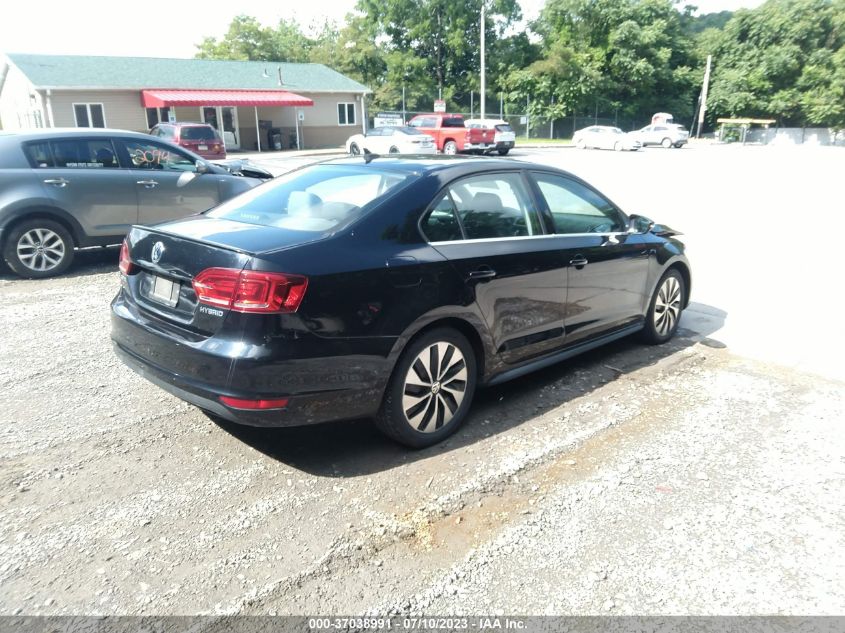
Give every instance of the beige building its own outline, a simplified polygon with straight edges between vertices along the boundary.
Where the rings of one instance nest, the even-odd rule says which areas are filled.
[[[158,122],[177,121],[206,122],[216,126],[230,150],[257,150],[340,146],[351,135],[366,128],[366,98],[370,91],[363,85],[321,64],[210,60],[11,54],[0,58],[0,129],[11,130],[44,127],[105,127],[145,132]]]

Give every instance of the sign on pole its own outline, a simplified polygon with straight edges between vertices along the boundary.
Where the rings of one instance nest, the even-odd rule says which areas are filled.
[[[445,100],[439,99],[438,99],[434,101],[434,112],[445,112],[446,110],[446,104]]]

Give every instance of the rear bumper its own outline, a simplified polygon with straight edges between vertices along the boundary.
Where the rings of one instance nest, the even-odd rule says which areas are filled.
[[[471,143],[466,143],[464,146],[462,151],[466,151],[483,150],[491,149],[495,147],[495,144],[489,143],[479,143],[475,144]]]
[[[270,348],[264,354],[256,353],[255,346],[222,344],[213,337],[199,342],[175,341],[118,295],[112,305],[111,336],[115,353],[130,368],[151,382],[181,399],[230,421],[251,426],[270,427],[298,426],[330,421],[371,416],[378,410],[390,370],[387,359],[357,355],[284,360],[276,358]],[[284,398],[289,401],[285,409],[249,410],[231,408],[221,403],[220,396],[251,400]],[[251,346],[250,358],[240,357],[232,351]]]

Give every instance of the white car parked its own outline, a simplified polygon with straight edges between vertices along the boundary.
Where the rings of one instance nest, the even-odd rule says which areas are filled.
[[[661,145],[667,149],[673,147],[680,148],[689,141],[689,133],[682,125],[667,123],[659,123],[647,126],[635,133],[643,146],[650,145]]]
[[[375,154],[437,154],[437,149],[432,137],[414,128],[406,126],[386,126],[369,129],[365,134],[357,134],[349,138],[346,142],[346,152],[355,155],[367,152]]]
[[[610,149],[618,151],[626,150],[633,151],[640,149],[641,145],[635,133],[625,133],[620,129],[616,127],[606,126],[593,126],[576,131],[573,137],[573,142],[578,148],[583,149],[589,148]]]

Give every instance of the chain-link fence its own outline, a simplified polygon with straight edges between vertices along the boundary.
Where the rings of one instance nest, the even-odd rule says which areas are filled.
[[[498,109],[494,111],[487,110],[486,119],[503,119],[514,129],[518,139],[571,139],[576,130],[595,125],[601,125],[618,127],[625,131],[635,130],[650,124],[650,120],[641,121],[613,116],[570,116],[552,120],[546,117],[523,114],[501,113]],[[407,121],[418,114],[430,114],[430,112],[395,112],[390,112]],[[480,118],[480,113],[476,111],[472,112],[450,112],[450,114],[461,114],[465,119]],[[372,128],[373,119],[369,121]]]

